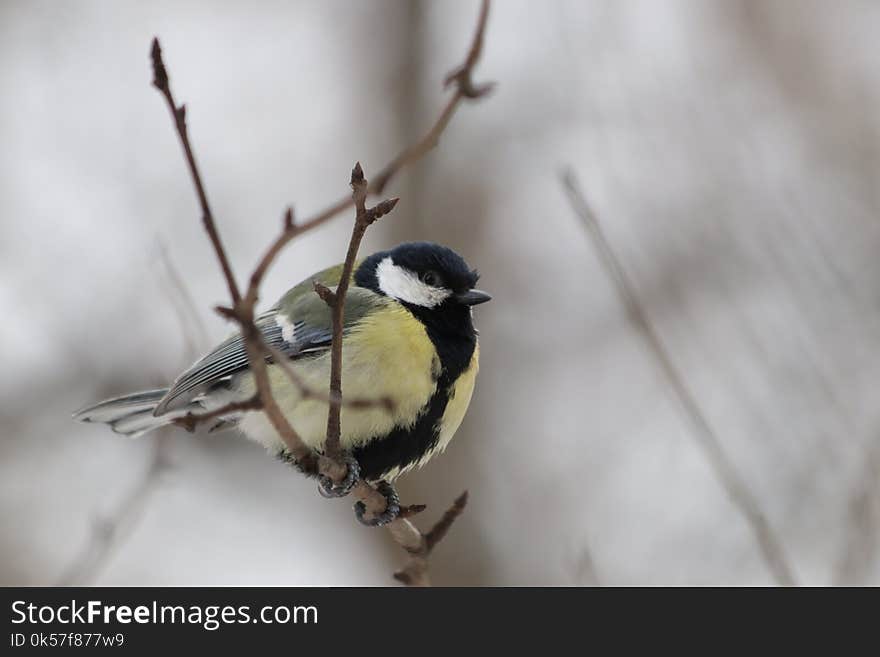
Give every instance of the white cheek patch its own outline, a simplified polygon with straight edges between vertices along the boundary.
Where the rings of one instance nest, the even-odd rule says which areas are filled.
[[[405,302],[424,307],[431,308],[440,304],[450,296],[451,291],[430,286],[421,281],[415,273],[394,264],[392,259],[389,255],[379,263],[376,269],[376,274],[380,290],[388,296]]]

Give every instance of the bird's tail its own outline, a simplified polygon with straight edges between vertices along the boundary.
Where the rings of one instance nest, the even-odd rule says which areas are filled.
[[[106,400],[78,411],[73,416],[75,420],[108,424],[114,432],[135,438],[153,430],[172,423],[176,419],[192,409],[186,408],[157,417],[153,415],[153,411],[169,389],[157,389],[139,392]]]

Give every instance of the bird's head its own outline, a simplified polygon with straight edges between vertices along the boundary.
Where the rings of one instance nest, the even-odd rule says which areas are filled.
[[[461,256],[449,248],[428,242],[412,242],[401,244],[390,250],[374,254],[365,259],[355,273],[356,284],[395,299],[412,311],[422,321],[436,328],[454,330],[463,323],[471,327],[471,306],[490,301],[491,295],[474,288],[480,275],[474,270],[470,269]]]

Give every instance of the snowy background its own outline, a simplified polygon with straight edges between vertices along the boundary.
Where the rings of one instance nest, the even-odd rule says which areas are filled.
[[[431,522],[464,487],[471,491],[471,506],[432,558],[435,583],[496,585],[641,584],[773,584],[752,532],[716,478],[678,399],[627,313],[559,184],[560,170],[572,166],[668,351],[728,456],[755,497],[799,584],[880,584],[880,6],[866,1],[579,1],[542,3],[502,0],[494,5],[477,79],[499,82],[492,98],[460,108],[439,148],[392,186],[399,210],[368,233],[364,253],[415,237],[448,243],[479,269],[494,302],[476,309],[484,363],[471,410],[448,453],[400,483],[403,500],[430,504],[422,523]],[[293,203],[302,217],[344,194],[351,165],[359,159],[369,176],[429,124],[444,101],[441,78],[464,54],[477,13],[477,2],[65,2],[1,0],[0,13],[0,326],[0,584],[124,584],[385,585],[401,557],[384,533],[358,528],[346,502],[325,502],[310,483],[235,434],[193,436],[178,430],[129,442],[103,427],[72,423],[70,411],[97,399],[167,382],[200,351],[231,329],[209,309],[226,298],[166,108],[150,84],[149,39],[160,35],[177,97],[187,104],[191,134],[233,267],[241,279],[277,230],[284,206]],[[342,218],[293,243],[269,274],[262,298],[272,301],[292,284],[343,257],[351,222]],[[197,301],[197,320],[180,311],[166,262],[171,261]],[[168,466],[146,478],[157,455]]]

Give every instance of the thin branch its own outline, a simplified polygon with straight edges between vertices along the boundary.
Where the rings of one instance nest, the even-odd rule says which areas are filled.
[[[258,300],[259,288],[266,273],[274,260],[286,244],[292,239],[306,230],[301,225],[297,227],[293,209],[289,207],[285,212],[282,224],[282,232],[273,242],[258,264],[251,275],[248,288],[245,297],[245,303],[255,306]]]
[[[320,461],[327,461],[314,453],[303,441],[282,412],[273,395],[265,358],[266,346],[262,336],[253,321],[252,308],[242,314],[241,327],[250,368],[265,415],[284,441],[290,454],[304,472],[311,473],[319,471]],[[325,469],[340,480],[345,476],[345,468],[332,463],[325,463]]]
[[[407,523],[400,528],[406,530],[406,534],[401,534],[399,542],[410,555],[410,559],[402,569],[394,574],[395,579],[409,586],[430,586],[428,558],[437,545],[446,535],[453,524],[463,512],[468,500],[468,491],[464,491],[453,503],[436,524],[426,534],[418,533],[417,541],[412,531],[419,532],[412,524],[405,520],[400,523]]]
[[[405,149],[378,173],[369,188],[369,193],[381,194],[395,175],[404,167],[419,159],[439,143],[439,139],[463,99],[479,99],[490,93],[494,87],[494,83],[474,84],[473,79],[473,70],[481,55],[490,6],[489,0],[483,0],[475,32],[465,60],[462,64],[447,75],[444,82],[445,86],[455,85],[455,92],[441,112],[438,118],[428,131],[419,141]]]
[[[797,584],[780,541],[775,535],[761,507],[722,445],[670,355],[637,295],[633,284],[603,232],[597,216],[587,202],[573,171],[569,170],[562,174],[562,183],[576,214],[580,219],[595,247],[602,263],[632,321],[643,337],[648,347],[677,397],[694,430],[693,434],[706,456],[717,478],[752,530],[767,568],[780,586],[792,586]]]
[[[151,53],[154,79],[153,84],[163,95],[173,118],[203,214],[203,224],[210,239],[224,275],[233,303],[231,311],[221,311],[225,316],[230,317],[239,323],[250,367],[264,412],[302,469],[308,472],[316,470],[318,457],[305,444],[283,414],[272,395],[270,382],[263,354],[265,350],[262,337],[254,322],[254,300],[243,304],[242,299],[214,220],[202,180],[189,139],[185,118],[185,107],[177,105],[170,88],[170,82],[158,39],[153,38]],[[285,228],[293,223],[291,218],[285,221]]]
[[[185,415],[180,417],[175,418],[171,421],[177,425],[182,427],[189,432],[193,432],[197,425],[212,419],[216,419],[230,414],[253,410],[261,410],[263,406],[259,395],[256,394],[246,400],[229,402],[221,407],[208,411],[200,413],[195,413],[189,412]]]
[[[240,300],[240,294],[220,237],[218,233],[190,142],[186,122],[186,110],[185,105],[177,105],[170,90],[169,77],[162,58],[161,48],[158,39],[154,38],[152,43],[151,54],[154,75],[153,84],[162,94],[166,101],[174,121],[201,207],[204,227],[210,238],[219,261],[233,302],[237,304]]]
[[[459,103],[466,98],[479,98],[488,93],[492,85],[473,85],[472,73],[481,53],[490,0],[483,0],[477,27],[464,63],[447,76],[446,85],[455,84],[454,94],[428,132],[414,145],[405,149],[383,169],[372,184],[365,182],[359,164],[352,173],[353,194],[301,223],[295,222],[291,209],[286,212],[281,233],[271,244],[252,274],[244,298],[240,292],[218,233],[187,133],[184,107],[177,105],[173,97],[158,40],[154,39],[151,53],[154,76],[153,84],[164,96],[175,123],[202,210],[203,221],[227,283],[232,301],[231,307],[216,309],[222,316],[239,323],[257,393],[255,398],[241,403],[259,405],[286,445],[292,457],[305,472],[320,473],[339,483],[347,475],[347,466],[339,459],[341,390],[341,353],[345,297],[362,237],[367,227],[381,216],[393,210],[398,199],[385,200],[369,210],[364,203],[368,195],[380,193],[402,168],[418,159],[436,145]],[[272,394],[265,355],[271,352],[254,322],[255,306],[259,297],[259,287],[267,271],[285,245],[295,237],[318,226],[352,206],[357,208],[356,218],[343,270],[343,276],[335,292],[317,283],[316,292],[331,306],[333,321],[333,341],[331,349],[331,380],[328,418],[327,455],[317,455],[305,445],[279,408]],[[421,562],[411,568],[410,584],[428,583],[426,558],[430,550],[425,538],[406,517],[400,516],[386,526],[397,543]],[[367,514],[380,514],[385,510],[386,500],[376,489],[361,479],[351,493],[364,504]],[[465,496],[441,520],[435,538],[439,540],[464,507]],[[404,507],[410,516],[424,509],[422,504]],[[193,422],[199,421],[210,413],[189,418]]]
[[[468,499],[468,491],[464,491],[453,503],[453,505],[445,512],[441,518],[425,536],[426,549],[429,552],[444,538],[455,521],[461,514],[466,506]]]
[[[455,91],[427,132],[414,144],[405,148],[379,171],[367,188],[367,196],[382,194],[390,182],[405,167],[414,163],[435,147],[460,103],[466,99],[479,99],[490,93],[494,87],[494,83],[473,84],[473,71],[481,55],[490,4],[489,0],[482,0],[478,23],[464,62],[445,77],[445,86],[455,85]],[[286,244],[299,235],[314,229],[354,206],[355,202],[354,196],[349,194],[302,222],[294,222],[290,209],[285,216],[285,224],[282,231],[269,247],[252,276],[246,297],[252,304],[256,302],[259,285],[265,273]]]
[[[356,216],[340,280],[334,293],[316,286],[316,291],[331,308],[332,326],[330,384],[331,399],[329,404],[325,452],[332,458],[337,459],[342,455],[341,438],[342,356],[345,300],[352,276],[360,245],[367,228],[378,219],[391,212],[400,199],[392,199],[385,201],[370,209],[366,208],[366,201],[368,184],[359,161],[352,170],[350,181],[353,201],[356,209]]]
[[[372,184],[366,180],[360,163],[356,163],[350,178],[352,193],[350,204],[356,208],[356,215],[339,285],[334,293],[322,285],[315,284],[315,290],[332,310],[333,329],[330,384],[331,394],[341,395],[342,341],[344,305],[345,297],[361,241],[366,230],[376,219],[393,209],[398,199],[387,200],[370,209],[366,209],[366,199],[371,192],[380,193],[401,168],[418,159],[435,146],[461,100],[465,98],[478,98],[487,94],[493,86],[489,84],[475,86],[472,81],[473,68],[480,58],[489,8],[489,0],[483,0],[477,26],[464,63],[446,77],[446,85],[455,84],[456,91],[433,126],[416,144],[406,149],[384,168]],[[341,434],[339,402],[331,402],[328,414],[328,425],[325,450],[334,460],[340,451],[339,443]],[[372,487],[359,485],[354,491],[364,503],[368,511],[380,514],[385,508],[385,499]],[[395,532],[407,534],[408,542],[400,545],[413,545],[422,540],[413,526],[405,520],[398,526],[388,527],[399,543],[401,539]]]

